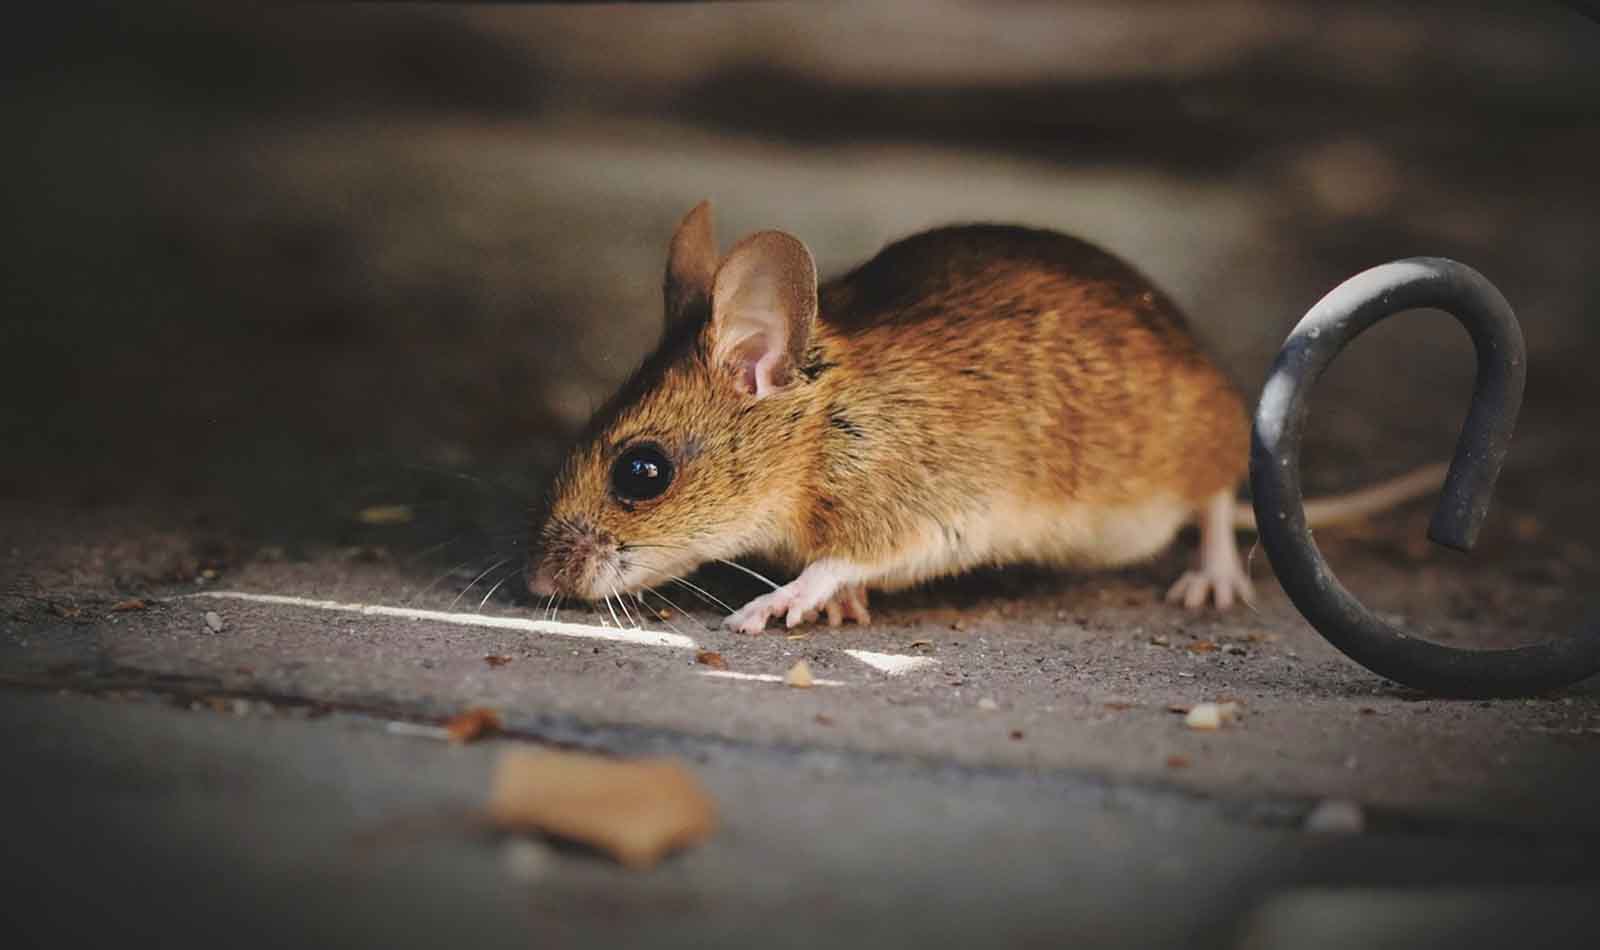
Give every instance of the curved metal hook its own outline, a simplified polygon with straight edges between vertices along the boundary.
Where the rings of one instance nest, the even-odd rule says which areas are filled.
[[[1524,695],[1574,683],[1600,671],[1600,626],[1567,638],[1512,650],[1461,650],[1414,638],[1375,616],[1341,585],[1317,549],[1306,521],[1299,475],[1300,446],[1312,386],[1348,342],[1378,321],[1406,309],[1444,309],[1464,325],[1475,344],[1478,366],[1472,403],[1427,534],[1434,541],[1463,551],[1470,550],[1484,521],[1521,404],[1526,371],[1525,347],[1520,327],[1507,301],[1487,279],[1464,264],[1441,258],[1412,258],[1381,265],[1350,278],[1318,302],[1295,327],[1278,355],[1261,394],[1252,435],[1250,481],[1259,536],[1282,586],[1301,613],[1337,648],[1372,671],[1403,684],[1438,694],[1466,697]]]

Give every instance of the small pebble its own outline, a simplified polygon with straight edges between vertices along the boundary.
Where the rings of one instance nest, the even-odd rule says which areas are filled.
[[[993,711],[998,710],[999,706],[996,700],[991,697],[984,697],[978,701],[977,705],[979,709],[986,711]]]
[[[223,620],[217,612],[213,611],[209,611],[204,614],[204,621],[206,625],[212,632],[219,633],[223,630],[224,626]]]
[[[536,880],[546,874],[553,864],[553,855],[551,849],[542,843],[524,838],[514,838],[507,841],[502,848],[502,862],[507,872],[514,878],[524,881]]]
[[[1321,802],[1305,817],[1304,830],[1315,833],[1358,833],[1364,830],[1364,812],[1358,803],[1346,800],[1329,799]]]

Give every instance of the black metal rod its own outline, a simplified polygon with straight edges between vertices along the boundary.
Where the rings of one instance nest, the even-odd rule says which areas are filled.
[[[1317,303],[1291,332],[1270,371],[1258,404],[1252,437],[1251,486],[1259,536],[1282,586],[1298,609],[1324,637],[1361,665],[1396,682],[1437,694],[1466,697],[1525,695],[1568,685],[1600,672],[1600,625],[1585,627],[1572,636],[1531,646],[1501,650],[1464,650],[1417,639],[1378,618],[1342,586],[1319,552],[1306,522],[1299,473],[1300,448],[1312,386],[1343,348],[1364,330],[1397,312],[1419,308],[1444,309],[1464,325],[1475,344],[1478,367],[1472,402],[1428,532],[1433,541],[1464,551],[1471,549],[1485,518],[1521,404],[1526,371],[1525,347],[1519,325],[1508,302],[1486,278],[1467,266],[1443,258],[1412,258],[1381,265],[1350,278]]]

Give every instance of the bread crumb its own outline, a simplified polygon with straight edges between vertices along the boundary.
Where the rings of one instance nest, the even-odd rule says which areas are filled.
[[[1238,718],[1239,706],[1236,702],[1212,703],[1198,703],[1187,711],[1185,724],[1191,729],[1200,730],[1218,730],[1227,722],[1234,721]]]
[[[798,688],[811,688],[815,683],[808,663],[803,659],[796,662],[787,672],[784,680],[787,685]]]
[[[716,805],[691,772],[671,760],[619,761],[585,753],[512,749],[499,757],[488,806],[490,820],[504,830],[539,832],[594,847],[634,870],[651,867],[672,851],[700,843],[710,836],[716,825]]]

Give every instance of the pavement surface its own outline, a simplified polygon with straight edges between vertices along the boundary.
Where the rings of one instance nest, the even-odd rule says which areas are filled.
[[[5,945],[676,945],[1340,947],[1586,946],[1600,906],[1600,679],[1527,700],[1442,701],[1385,681],[1337,653],[1294,611],[1255,551],[1256,608],[1191,614],[1159,598],[1192,554],[1192,536],[1146,567],[1103,574],[991,571],[874,601],[872,625],[732,635],[718,621],[762,586],[734,569],[708,568],[625,617],[584,605],[558,619],[607,628],[603,637],[528,628],[542,613],[517,592],[527,505],[588,409],[623,378],[655,334],[661,250],[674,220],[703,196],[716,201],[725,239],[762,226],[794,230],[833,272],[920,226],[1000,219],[1071,229],[1134,259],[1191,312],[1197,335],[1251,394],[1292,322],[1339,279],[1409,253],[1455,256],[1490,275],[1519,311],[1530,346],[1530,383],[1521,426],[1478,551],[1464,556],[1425,542],[1426,502],[1317,536],[1346,587],[1415,635],[1461,647],[1501,647],[1565,635],[1587,621],[1600,566],[1593,321],[1600,29],[1571,10],[1462,7],[1443,32],[1434,13],[1363,4],[933,5],[913,22],[870,5],[500,9],[336,8],[254,14],[164,8],[150,24],[110,10],[86,22],[52,16],[4,50],[20,78],[11,105],[32,146],[0,155],[11,233],[0,380],[0,730],[6,762]],[[481,816],[498,752],[528,745],[679,758],[707,784],[722,817],[714,838],[648,872],[627,871],[582,848],[488,831]],[[1304,465],[1312,493],[1344,490],[1448,455],[1472,385],[1471,343],[1441,314],[1413,314],[1363,336],[1319,386]],[[473,706],[500,711],[503,734],[468,746],[440,741],[430,729]],[[1183,711],[1202,702],[1234,702],[1240,716],[1215,732],[1188,729]],[[820,681],[808,690],[781,681],[801,659]]]

